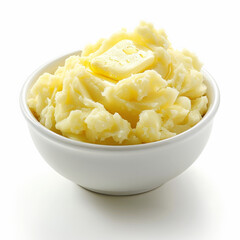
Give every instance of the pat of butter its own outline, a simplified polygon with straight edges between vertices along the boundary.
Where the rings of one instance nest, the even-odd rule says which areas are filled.
[[[152,51],[144,47],[137,44],[130,40],[122,40],[101,55],[96,57],[91,60],[91,69],[97,73],[116,80],[120,80],[128,77],[133,74],[141,72],[153,64],[154,60],[154,55]]]

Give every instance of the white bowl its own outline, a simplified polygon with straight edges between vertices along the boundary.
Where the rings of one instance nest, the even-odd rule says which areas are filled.
[[[59,65],[63,65],[65,59],[71,55],[82,53],[78,51],[60,57],[44,65],[34,72],[27,80],[22,89],[20,97],[20,104],[23,115],[27,121],[30,133],[37,149],[50,166],[63,176],[77,184],[87,189],[104,194],[117,195],[131,195],[145,192],[160,186],[181,173],[189,167],[198,157],[207,143],[212,127],[214,117],[217,111],[219,104],[219,90],[214,80],[205,69],[202,70],[206,84],[208,88],[209,107],[207,112],[200,122],[190,129],[174,137],[156,142],[144,144],[123,146],[110,146],[87,143],[72,140],[57,134],[49,130],[38,122],[29,109],[26,102],[28,91],[39,76],[45,72],[54,72]]]

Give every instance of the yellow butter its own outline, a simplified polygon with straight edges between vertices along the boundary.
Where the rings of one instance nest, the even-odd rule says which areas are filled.
[[[130,40],[122,40],[101,55],[96,57],[91,60],[91,68],[94,72],[98,73],[115,80],[120,80],[128,77],[132,74],[141,72],[154,63],[154,55],[152,51],[142,46],[136,44]]]
[[[49,129],[66,137],[76,140],[100,144],[115,145],[138,144],[156,141],[168,138],[187,130],[199,122],[207,111],[208,101],[206,94],[207,88],[203,80],[203,76],[200,71],[202,66],[195,55],[186,50],[180,51],[174,50],[171,46],[164,31],[155,29],[152,24],[143,22],[132,32],[127,32],[124,28],[107,39],[101,39],[95,44],[88,45],[84,48],[81,56],[72,56],[66,59],[64,66],[58,68],[54,74],[45,73],[37,79],[30,91],[27,102],[29,107],[40,123]]]

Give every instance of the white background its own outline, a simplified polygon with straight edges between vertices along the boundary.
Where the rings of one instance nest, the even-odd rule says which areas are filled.
[[[240,93],[240,18],[238,1],[204,1],[172,1],[168,0],[162,1],[122,1],[76,1],[72,0],[62,1],[26,1],[0,1],[0,75],[1,79],[0,92],[0,143],[0,239],[33,240],[78,240],[121,239],[208,240],[240,239],[240,199],[239,194],[240,172],[240,129],[239,125],[240,111],[239,105]],[[133,29],[140,20],[150,21],[158,28],[165,29],[173,46],[180,49],[184,47],[196,53],[216,80],[221,92],[221,105],[215,119],[213,131],[207,146],[196,162],[183,174],[156,190],[145,194],[129,197],[112,197],[95,194],[82,189],[57,174],[45,163],[36,150],[32,142],[25,122],[20,112],[18,100],[20,89],[28,75],[40,65],[62,54],[83,48],[86,43],[94,42],[101,37],[106,37],[123,27]]]

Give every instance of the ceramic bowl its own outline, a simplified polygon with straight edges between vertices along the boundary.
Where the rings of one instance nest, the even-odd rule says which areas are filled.
[[[78,51],[60,57],[44,65],[35,71],[27,80],[22,89],[20,97],[20,105],[34,143],[39,152],[49,165],[61,175],[75,183],[89,190],[100,193],[114,195],[129,195],[141,193],[151,190],[160,186],[185,171],[198,157],[204,148],[209,138],[213,123],[213,120],[219,105],[219,90],[214,80],[207,71],[203,69],[204,80],[208,88],[209,107],[207,112],[200,122],[190,129],[174,137],[156,142],[144,144],[123,146],[110,146],[87,143],[72,140],[57,134],[49,130],[38,122],[29,109],[26,102],[28,91],[39,76],[45,72],[53,73],[57,67],[64,64],[64,60],[71,55],[82,53]]]

